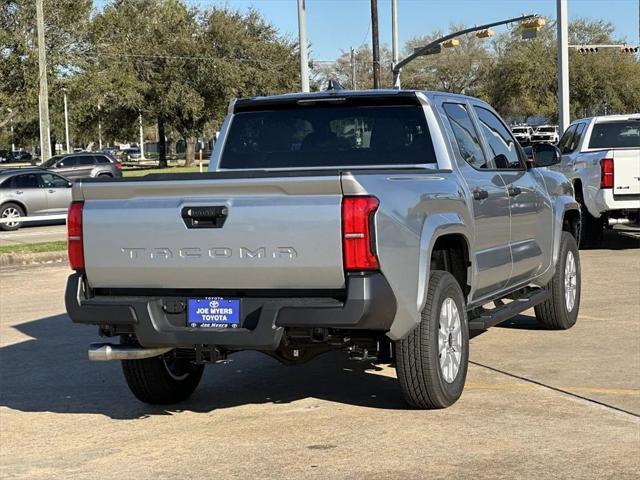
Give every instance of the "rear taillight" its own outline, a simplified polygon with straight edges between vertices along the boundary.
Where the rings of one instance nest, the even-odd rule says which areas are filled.
[[[379,205],[378,199],[371,196],[345,196],[342,203],[342,221],[344,268],[348,271],[375,270],[379,268],[378,260],[374,252],[373,233],[374,222],[373,217]]]
[[[119,162],[115,162],[115,167],[118,169],[122,169],[122,163],[118,161]]]
[[[83,202],[72,202],[69,208],[67,220],[68,240],[68,254],[70,267],[74,270],[84,270],[83,232],[82,220],[83,214]]]
[[[610,158],[600,159],[601,179],[600,188],[613,188],[614,180],[614,160]]]

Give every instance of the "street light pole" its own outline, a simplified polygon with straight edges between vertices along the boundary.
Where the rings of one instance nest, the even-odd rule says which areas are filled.
[[[139,119],[139,128],[140,148],[140,158],[141,160],[145,160],[144,151],[144,135],[143,128],[142,115],[140,112]]]
[[[98,128],[99,150],[102,150],[102,138],[101,119],[101,106],[102,105],[98,104]]]
[[[560,136],[564,132],[569,125],[570,121],[569,90],[569,75],[568,52],[568,33],[567,10],[567,0],[557,0],[557,66],[558,88],[558,104],[559,122]]]
[[[305,0],[297,0],[298,14],[299,39],[300,57],[301,87],[303,92],[309,92],[309,80],[308,57],[308,47],[306,27],[306,9]]]
[[[67,153],[71,153],[70,147],[69,134],[68,114],[67,95],[67,89],[63,87],[64,101],[64,109],[65,127],[66,149]]]
[[[392,12],[392,58],[393,66],[398,63],[399,59],[399,48],[398,29],[397,6],[397,0],[392,0],[391,2]],[[394,80],[396,81],[393,88],[400,88],[400,77],[401,76],[397,75]]]
[[[12,109],[8,108],[7,110],[8,110],[10,117],[10,123],[11,143],[11,151],[14,152],[15,150],[14,136],[13,117],[12,113],[13,113]]]

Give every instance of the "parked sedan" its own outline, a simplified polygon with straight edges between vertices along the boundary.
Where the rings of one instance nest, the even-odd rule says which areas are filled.
[[[15,230],[21,227],[20,218],[26,216],[50,215],[65,213],[71,200],[71,189],[72,183],[67,179],[59,175],[39,169],[9,169],[0,171],[0,218],[7,221],[0,223],[0,230],[8,231]]]
[[[40,165],[40,167],[49,170],[54,171],[72,180],[91,177],[121,177],[122,173],[121,169],[122,165],[119,161],[113,159],[109,156],[101,153],[78,153],[52,157],[47,161]]]

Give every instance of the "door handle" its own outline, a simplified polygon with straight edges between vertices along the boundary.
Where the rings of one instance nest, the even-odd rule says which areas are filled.
[[[20,195],[24,193],[25,192],[21,191],[18,190],[14,192],[19,195]]]
[[[510,197],[514,197],[522,193],[522,192],[521,188],[517,187],[509,187],[508,190],[508,194]]]
[[[53,189],[49,189],[48,192],[49,193],[55,193],[57,192]]]
[[[476,200],[482,200],[487,199],[489,195],[487,190],[481,189],[475,189],[473,192],[473,198]]]

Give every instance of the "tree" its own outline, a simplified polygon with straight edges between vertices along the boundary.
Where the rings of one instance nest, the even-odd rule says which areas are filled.
[[[352,89],[352,78],[351,51],[347,52],[343,51],[336,61],[330,64],[318,64],[314,66],[313,71],[317,79],[318,86],[330,80],[336,80],[345,88]],[[354,55],[356,70],[356,89],[368,89],[373,88],[373,56],[372,51],[368,44],[354,50]],[[380,51],[381,73],[381,84],[388,87],[392,87],[391,66],[392,58],[390,50],[385,46],[381,46]]]
[[[35,2],[28,0],[8,0],[0,4],[0,84],[0,108],[4,110],[10,108],[15,112],[14,125],[16,143],[24,145],[38,137],[38,97],[39,87],[35,11]],[[86,35],[89,22],[92,2],[88,0],[47,0],[44,4],[45,31],[52,135],[64,138],[61,88],[68,78],[84,65],[87,44]]]
[[[460,45],[452,48],[443,48],[440,54],[424,56],[413,61],[404,68],[401,76],[403,88],[428,89],[471,95],[478,95],[491,67],[492,58],[487,46],[487,42],[472,35],[459,36]],[[410,55],[415,48],[423,46],[444,35],[442,31],[436,31],[427,36],[411,38],[403,49],[406,56]],[[464,25],[451,24],[450,31],[458,31],[464,29]]]

